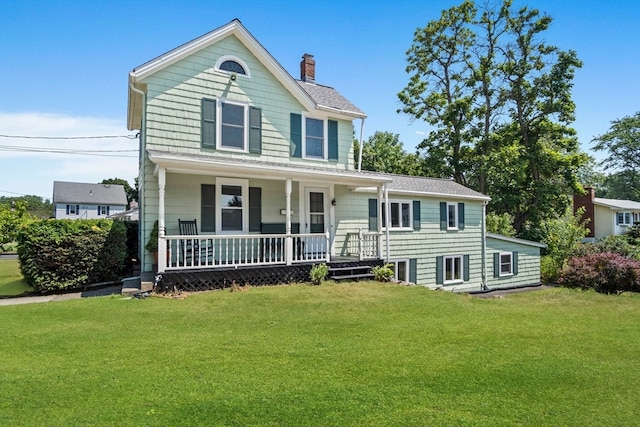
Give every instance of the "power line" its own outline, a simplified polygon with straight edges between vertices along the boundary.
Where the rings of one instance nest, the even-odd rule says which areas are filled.
[[[93,139],[112,139],[117,138],[136,139],[139,134],[133,135],[110,135],[88,136],[34,136],[16,135],[12,135],[0,134],[0,137],[5,138],[33,139],[63,140],[70,140]]]
[[[56,154],[86,155],[109,157],[137,158],[138,156],[107,154],[110,153],[126,153],[133,152],[137,153],[138,149],[124,150],[89,150],[67,149],[59,148],[37,147],[27,147],[8,145],[0,145],[0,151],[32,152]]]

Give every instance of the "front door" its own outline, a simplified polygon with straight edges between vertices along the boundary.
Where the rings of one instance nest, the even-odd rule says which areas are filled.
[[[328,198],[328,189],[308,188],[305,191],[306,204],[305,233],[323,234],[327,231],[329,220],[328,206],[327,202]],[[312,253],[318,255],[326,253],[326,239],[319,236],[309,240],[305,246],[305,252],[309,254]]]

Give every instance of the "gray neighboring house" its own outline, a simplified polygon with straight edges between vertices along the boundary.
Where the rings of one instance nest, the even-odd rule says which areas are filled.
[[[127,210],[127,200],[125,191],[123,185],[109,184],[98,184],[54,181],[53,192],[53,203],[55,208],[54,215],[56,219],[105,219],[111,216],[119,214]]]

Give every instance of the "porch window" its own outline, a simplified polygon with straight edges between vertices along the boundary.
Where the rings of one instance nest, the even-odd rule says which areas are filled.
[[[248,205],[245,200],[248,196],[248,181],[239,179],[218,179],[216,182],[218,212],[216,216],[218,223],[216,228],[223,233],[245,233],[247,229],[247,213]]]
[[[412,201],[402,200],[390,200],[390,218],[389,225],[391,229],[411,229],[412,225]],[[382,217],[383,227],[387,225],[386,216],[386,203],[382,202]]]

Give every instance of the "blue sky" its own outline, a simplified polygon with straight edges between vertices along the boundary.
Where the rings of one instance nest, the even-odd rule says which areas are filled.
[[[127,76],[131,69],[173,48],[237,18],[293,76],[298,79],[301,54],[312,53],[316,60],[316,82],[334,87],[369,115],[365,123],[365,139],[377,130],[398,133],[406,149],[412,151],[429,129],[424,125],[396,112],[399,106],[396,94],[407,84],[406,57],[415,29],[440,16],[440,11],[461,2],[449,0],[397,1],[226,1],[64,1],[0,0],[0,134],[34,136],[73,136],[134,135],[126,130]],[[576,72],[573,96],[577,106],[575,127],[583,150],[589,152],[592,138],[609,130],[611,121],[640,111],[640,0],[528,0],[514,3],[537,8],[555,18],[545,37],[546,41],[563,49],[575,49],[585,66]],[[128,138],[55,140],[0,138],[0,185],[0,195],[33,194],[51,198],[53,181],[98,182],[105,178],[121,177],[132,183],[137,171],[136,141]],[[10,147],[74,150],[104,150],[101,156],[17,151]]]

